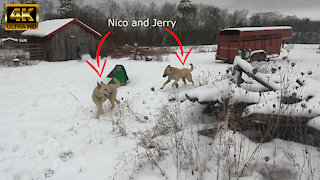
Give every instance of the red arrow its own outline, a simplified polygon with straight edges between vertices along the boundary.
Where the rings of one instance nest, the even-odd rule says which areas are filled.
[[[112,32],[108,32],[101,40],[99,43],[96,54],[96,57],[98,68],[100,67],[99,61],[100,51],[103,44],[106,39],[110,34]],[[99,76],[100,78],[102,75],[105,67],[106,61],[105,59],[102,69],[100,74],[99,72],[87,59],[86,61],[96,72]]]
[[[179,45],[181,51],[181,55],[183,58],[183,51],[182,44],[180,40],[176,34],[170,30],[166,28],[164,29],[168,32],[175,38]],[[191,47],[191,48],[188,52],[184,59],[184,61],[182,61],[179,55],[175,52],[174,52],[182,64],[183,65],[185,64],[186,60],[187,59],[189,55],[192,50],[193,47]]]

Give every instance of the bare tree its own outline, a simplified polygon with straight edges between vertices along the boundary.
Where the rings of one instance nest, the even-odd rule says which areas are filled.
[[[146,5],[145,5],[138,1],[134,1],[136,2],[124,2],[123,5],[124,15],[127,21],[128,20],[133,20],[131,19],[138,20],[144,20],[142,19],[146,18],[146,9],[147,9]]]
[[[283,19],[284,17],[280,13],[276,12],[266,12],[264,13],[259,13],[253,14],[250,18],[250,25],[255,26],[272,26],[275,21],[279,21]]]
[[[40,8],[42,9],[39,12],[39,21],[50,19],[50,17],[54,15],[55,13],[56,15],[54,3],[50,0],[40,0],[38,3]]]
[[[231,15],[230,13],[229,20],[230,26],[237,27],[248,26],[249,22],[248,24],[248,15],[249,11],[245,9],[241,10],[235,10]]]
[[[101,13],[105,15],[108,18],[119,18],[121,12],[121,8],[119,4],[116,1],[112,0],[105,0],[99,3],[99,5],[100,9],[99,9]]]

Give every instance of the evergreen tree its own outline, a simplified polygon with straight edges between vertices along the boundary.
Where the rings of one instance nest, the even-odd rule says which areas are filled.
[[[177,28],[176,28],[179,35],[184,41],[185,44],[192,44],[190,43],[194,41],[194,35],[195,26],[198,24],[193,22],[197,14],[195,5],[190,1],[192,0],[181,0],[178,6],[178,7]]]
[[[65,17],[72,17],[75,6],[75,4],[74,0],[59,0],[59,9],[58,9],[60,16]]]
[[[196,12],[196,8],[192,2],[190,1],[192,0],[181,0],[178,6],[178,9],[179,13],[183,16],[181,17],[187,18],[195,14]]]

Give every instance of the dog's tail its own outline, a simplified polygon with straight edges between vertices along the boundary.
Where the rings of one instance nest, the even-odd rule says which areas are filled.
[[[193,64],[191,63],[190,62],[191,69],[190,67],[190,72],[192,72],[194,68]]]
[[[113,78],[113,79],[115,83],[115,87],[118,88],[120,87],[120,82],[117,78]]]

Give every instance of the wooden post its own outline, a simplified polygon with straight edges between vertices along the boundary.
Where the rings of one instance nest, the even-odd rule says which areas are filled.
[[[134,44],[134,48],[133,59],[136,60],[137,60],[138,44],[136,41]]]

